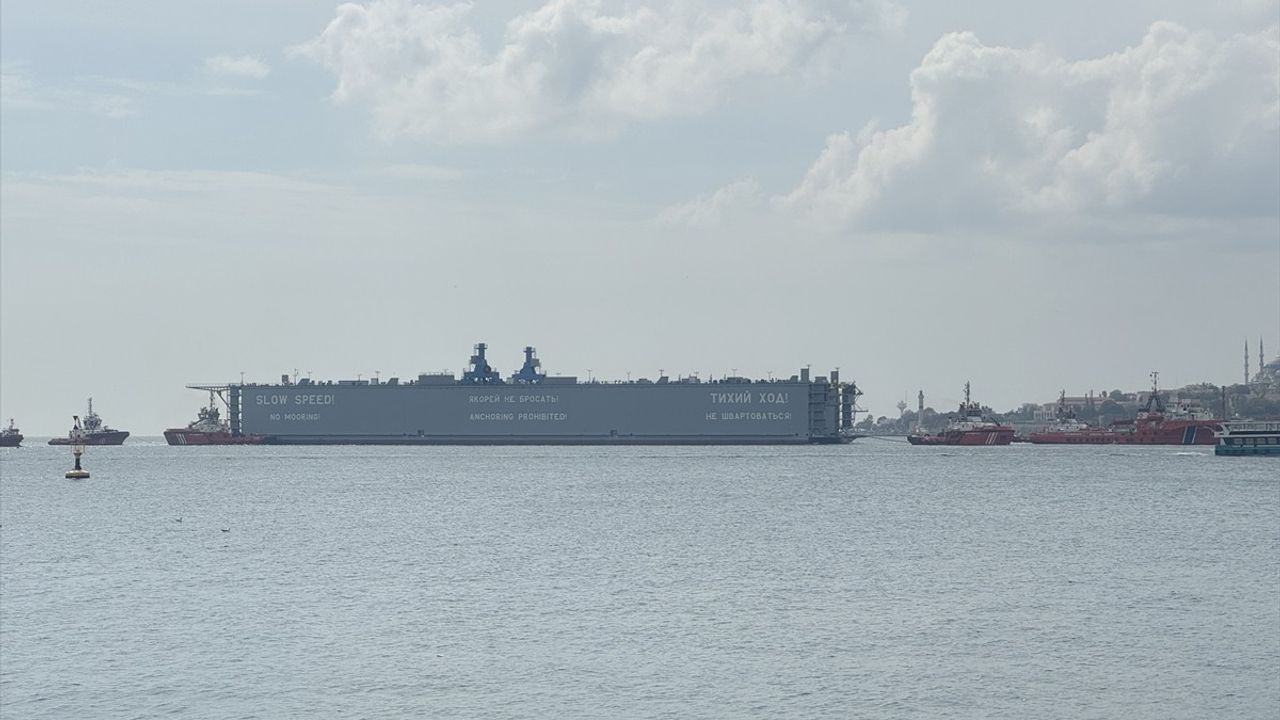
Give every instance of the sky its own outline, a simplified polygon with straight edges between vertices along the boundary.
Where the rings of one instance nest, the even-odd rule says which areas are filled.
[[[31,435],[63,434],[90,395],[107,424],[145,436],[188,422],[206,398],[185,384],[277,380],[283,373],[337,380],[463,369],[474,343],[488,342],[491,363],[504,373],[518,369],[523,345],[536,345],[547,372],[605,379],[693,375],[789,376],[805,366],[858,381],[866,410],[884,416],[923,389],[928,405],[947,410],[971,381],[975,399],[1001,410],[1089,390],[1142,389],[1156,369],[1164,386],[1241,380],[1244,341],[1280,354],[1280,0],[909,3],[896,0],[548,0],[433,3],[406,0],[169,2],[7,0],[0,11],[0,414]]]

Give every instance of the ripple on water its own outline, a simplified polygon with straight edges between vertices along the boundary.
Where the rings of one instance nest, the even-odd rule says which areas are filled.
[[[67,458],[42,447],[0,456],[0,716],[29,718],[310,717],[789,717],[1180,718],[1269,716],[1280,706],[1280,493],[1272,461],[1157,448],[985,448],[938,453],[900,443],[858,443],[842,448],[181,448],[127,445],[96,456],[93,479],[75,485],[59,479]]]

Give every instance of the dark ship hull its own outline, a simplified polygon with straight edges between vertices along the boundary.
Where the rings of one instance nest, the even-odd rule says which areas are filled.
[[[53,438],[48,441],[48,445],[73,445],[77,444],[89,446],[115,446],[122,445],[130,433],[126,431],[113,430],[105,432],[85,433],[78,438],[66,437]]]

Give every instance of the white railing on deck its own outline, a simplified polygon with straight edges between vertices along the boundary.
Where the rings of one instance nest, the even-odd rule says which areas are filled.
[[[1280,433],[1280,421],[1238,421],[1224,423],[1224,429],[1215,434],[1222,436],[1249,433]]]

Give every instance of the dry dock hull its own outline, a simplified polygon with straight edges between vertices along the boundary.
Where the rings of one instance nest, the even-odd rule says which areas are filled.
[[[772,445],[846,442],[849,438],[840,426],[841,398],[836,387],[826,382],[777,381],[733,383],[584,383],[525,386],[399,385],[252,385],[232,388],[241,433],[264,436],[270,444],[465,445]]]
[[[525,446],[553,445],[560,446],[695,446],[718,445],[786,445],[839,444],[851,442],[852,438],[814,438],[800,437],[782,438],[775,436],[659,436],[637,437],[585,436],[412,436],[295,436],[266,437],[262,444],[283,445],[388,445]]]
[[[705,382],[694,375],[673,380],[661,370],[656,381],[647,379],[605,382],[545,374],[532,346],[524,347],[524,365],[505,379],[486,359],[486,343],[479,343],[460,379],[450,372],[424,373],[402,383],[398,377],[317,382],[283,374],[279,383],[187,386],[211,392],[211,405],[189,429],[212,429],[196,425],[219,418],[213,395],[221,396],[228,410],[226,429],[236,435],[261,436],[265,443],[281,445],[767,445],[838,444],[852,441],[858,391],[856,384],[840,382],[838,369],[812,378],[808,367],[787,379],[755,380],[736,374]]]

